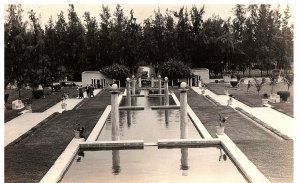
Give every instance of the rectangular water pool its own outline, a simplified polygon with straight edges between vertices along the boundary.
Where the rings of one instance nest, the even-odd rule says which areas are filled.
[[[73,161],[65,175],[61,181],[63,183],[111,183],[115,182],[138,183],[150,183],[163,182],[170,183],[174,182],[179,183],[193,182],[216,183],[222,182],[239,183],[248,182],[239,170],[231,160],[224,152],[220,146],[204,147],[179,147],[167,149],[160,149],[156,146],[145,146],[144,149],[127,149],[113,150],[109,149],[95,150],[88,150],[80,149],[78,154]]]
[[[120,119],[119,123],[120,135],[120,140],[143,140],[146,142],[155,142],[159,139],[179,139],[181,131],[180,130],[180,111],[175,109],[169,110],[152,110],[151,106],[159,105],[163,101],[163,97],[132,97],[132,106],[143,106],[146,108],[144,110],[132,111],[123,111],[123,110],[119,112]],[[108,141],[112,140],[111,135],[111,130],[112,126],[110,116],[106,121],[104,126],[97,140],[100,141]],[[189,119],[188,134],[188,138],[195,139],[202,139],[199,133],[190,119]],[[125,99],[123,99],[120,106],[125,105]],[[174,105],[175,103],[173,99],[169,101]]]

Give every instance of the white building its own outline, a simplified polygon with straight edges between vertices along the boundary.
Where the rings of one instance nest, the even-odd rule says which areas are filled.
[[[190,81],[192,84],[192,86],[198,86],[199,80],[201,80],[203,84],[204,83],[209,83],[209,69],[203,68],[192,68],[191,71],[193,75]]]
[[[113,83],[113,79],[109,78],[103,74],[99,71],[85,71],[83,72],[82,73],[82,87],[87,87],[85,86],[93,84],[96,88],[101,88],[106,87]]]

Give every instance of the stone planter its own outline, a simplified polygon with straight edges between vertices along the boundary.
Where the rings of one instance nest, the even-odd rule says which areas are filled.
[[[224,75],[223,78],[225,83],[229,83],[231,80],[231,75]]]
[[[26,110],[31,110],[32,108],[31,109],[31,104],[26,104],[25,107]]]
[[[228,90],[225,89],[224,91],[225,95],[229,95],[229,94]]]
[[[216,131],[217,135],[223,135],[224,134],[225,126],[216,126]]]
[[[61,105],[62,109],[66,109],[67,105],[66,103],[62,103]]]
[[[231,97],[227,102],[228,102],[228,105],[232,105],[233,100],[232,99]]]
[[[74,130],[74,135],[76,139],[80,139],[82,135],[82,132],[77,130]]]
[[[268,104],[269,99],[265,98],[263,98],[262,101],[262,105],[267,104]]]

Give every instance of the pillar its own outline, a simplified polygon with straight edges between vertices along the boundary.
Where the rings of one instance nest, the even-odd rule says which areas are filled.
[[[159,94],[163,93],[161,91],[161,76],[159,74],[158,78],[158,82]]]
[[[138,78],[138,87],[140,87],[141,89],[142,85],[141,78],[142,77]]]
[[[155,87],[154,86],[154,77],[152,75],[151,80],[151,88]]]
[[[168,77],[163,78],[165,79],[164,82],[165,96],[165,105],[168,106],[169,105],[169,101],[168,88]]]
[[[189,169],[188,162],[188,148],[181,148],[181,170],[187,170]]]
[[[112,166],[113,174],[117,175],[118,174],[119,174],[121,169],[120,166],[120,159],[119,150],[112,150]]]
[[[112,141],[116,141],[119,140],[120,137],[119,132],[119,112],[118,99],[119,91],[117,91],[118,86],[115,84],[112,85],[111,98],[111,112],[112,130]]]
[[[180,138],[182,139],[186,139],[188,136],[188,123],[187,106],[187,91],[186,86],[188,85],[184,82],[182,82],[180,86],[181,87],[180,92],[180,131],[181,129]]]
[[[131,95],[130,82],[130,78],[126,78],[126,83],[127,97],[127,106],[131,106]]]
[[[193,81],[192,83],[192,78],[190,78],[190,87],[192,87]]]
[[[135,93],[136,87],[135,89],[136,85],[135,87],[136,82],[135,84],[135,78],[133,74],[132,79],[132,94],[135,95]]]
[[[169,124],[169,111],[167,108],[165,111],[165,122],[167,128]]]

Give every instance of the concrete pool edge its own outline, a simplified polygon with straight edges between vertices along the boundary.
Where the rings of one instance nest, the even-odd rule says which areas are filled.
[[[71,163],[76,155],[78,151],[80,142],[85,139],[77,139],[73,138],[73,139],[68,145],[61,155],[58,158],[52,166],[44,176],[41,180],[40,183],[55,183],[59,182],[64,175],[68,168]]]
[[[247,178],[251,183],[270,183],[270,180],[267,179],[264,174],[261,173],[258,169],[247,157],[235,144],[226,134],[222,134],[224,135],[217,135],[219,140],[221,140],[221,144],[224,149],[227,153],[232,159],[236,165],[242,172]]]
[[[188,115],[191,119],[195,125],[195,126],[198,130],[201,136],[205,139],[213,139],[212,137],[206,129],[200,120],[194,112],[187,103],[187,109]],[[174,101],[175,101],[176,105],[180,106],[180,102],[179,101],[174,93],[171,93],[172,96]]]

